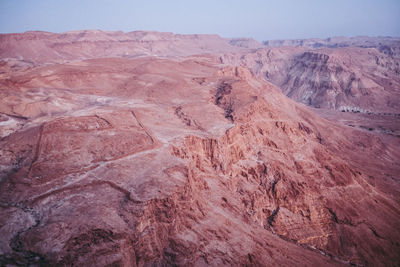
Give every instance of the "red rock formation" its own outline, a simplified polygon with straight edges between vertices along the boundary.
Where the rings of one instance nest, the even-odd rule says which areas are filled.
[[[381,52],[388,55],[398,57],[400,56],[400,39],[395,37],[378,37],[358,36],[356,37],[332,37],[325,39],[314,38],[312,39],[305,39],[283,40],[273,40],[262,42],[267,46],[299,46],[311,48],[319,48],[323,47],[334,48],[349,47],[372,48],[376,48]]]
[[[399,265],[400,239],[399,161],[398,138],[385,133],[345,126],[335,122],[337,115],[324,114],[330,121],[323,119],[312,110],[287,98],[277,87],[252,74],[248,68],[220,64],[219,57],[210,55],[164,59],[149,57],[135,58],[101,58],[15,69],[7,62],[0,80],[2,86],[0,160],[0,262],[4,265],[57,265],[66,266],[87,264],[96,266],[193,265],[315,266],[346,265]]]
[[[352,47],[332,49],[331,48],[307,49],[300,47],[284,47],[280,48],[260,49],[254,52],[226,55],[221,58],[222,62],[229,64],[242,65],[248,66],[255,73],[259,74],[280,87],[285,94],[296,101],[318,108],[324,108],[348,112],[374,113],[379,114],[389,113],[394,115],[398,114],[400,99],[400,77],[399,58],[381,53],[374,48],[356,48]]]

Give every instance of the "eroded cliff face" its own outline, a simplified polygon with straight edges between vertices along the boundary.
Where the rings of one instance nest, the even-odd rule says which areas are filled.
[[[118,265],[123,266],[166,265],[196,266],[213,265],[285,265],[395,265],[399,263],[399,166],[398,139],[383,139],[378,135],[328,122],[305,107],[286,98],[277,87],[252,75],[248,68],[219,66],[218,58],[210,55],[170,60],[152,58],[130,59],[97,59],[45,66],[10,72],[2,82],[4,99],[1,105],[2,119],[0,199],[1,203],[0,260],[3,264],[25,265],[29,264],[66,266],[88,264],[96,266]]]
[[[332,37],[325,39],[314,38],[310,39],[277,40],[272,40],[263,42],[266,46],[277,47],[286,46],[290,46],[294,47],[298,46],[310,48],[319,48],[323,47],[330,48],[356,47],[363,48],[375,48],[386,55],[393,56],[398,58],[400,55],[400,38],[394,37],[378,37],[359,36],[355,37]]]
[[[308,49],[304,47],[276,47],[278,48],[260,49],[246,53],[221,55],[221,62],[228,64],[244,65],[250,68],[252,72],[279,86],[286,95],[295,100],[310,106],[341,111],[393,115],[398,115],[399,92],[400,80],[399,58],[389,54],[385,54],[374,48],[366,48],[350,47],[334,49],[330,48]]]
[[[202,146],[198,145],[199,141],[190,139],[190,147],[196,145],[194,151],[201,151],[200,157],[197,152],[193,159],[197,162],[200,169],[206,169],[198,158],[209,158],[209,168],[225,177],[228,196],[223,196],[223,201],[233,206],[232,202],[241,207],[249,218],[267,230],[298,244],[305,244],[318,248],[331,255],[362,265],[370,263],[377,257],[382,257],[375,264],[387,258],[386,251],[396,254],[397,248],[391,246],[397,242],[395,238],[391,239],[391,231],[387,231],[384,238],[376,229],[382,223],[376,223],[389,216],[394,220],[398,216],[392,211],[396,202],[389,204],[377,189],[369,183],[371,177],[362,173],[364,169],[345,162],[348,157],[336,154],[329,148],[341,146],[342,154],[352,153],[347,149],[351,146],[343,137],[336,136],[327,142],[333,135],[313,123],[312,114],[307,113],[299,115],[299,111],[290,107],[278,108],[273,104],[285,102],[280,99],[265,101],[262,97],[245,106],[234,97],[243,90],[242,80],[232,84],[230,93],[223,96],[231,99],[225,101],[233,104],[233,120],[236,125],[218,140],[201,140]],[[371,141],[375,147],[383,147],[379,140]],[[352,247],[361,244],[363,248],[354,253]],[[376,251],[375,238],[379,239],[377,246],[384,249]],[[389,222],[386,227],[394,229],[396,225]],[[365,213],[360,216],[367,219],[357,218],[359,213]],[[366,139],[360,138],[362,145]],[[376,203],[385,203],[383,207]],[[331,131],[336,127],[330,126]],[[378,209],[380,214],[375,214]]]

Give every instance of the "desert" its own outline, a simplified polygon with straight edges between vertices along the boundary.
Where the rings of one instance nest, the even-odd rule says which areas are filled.
[[[148,31],[123,32],[85,30],[60,33],[34,31],[0,35],[0,261],[2,266],[173,266],[397,266],[400,262],[400,175],[400,111],[399,38],[370,38],[261,42],[248,38],[227,39],[216,35],[187,35]]]

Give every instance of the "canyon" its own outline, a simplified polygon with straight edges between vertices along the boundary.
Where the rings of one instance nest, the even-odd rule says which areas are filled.
[[[5,266],[181,266],[396,266],[400,264],[400,83],[399,56],[400,38],[341,38],[258,42],[249,38],[228,39],[213,35],[186,35],[141,31],[125,33],[88,30],[62,33],[35,32],[0,34],[0,264]]]

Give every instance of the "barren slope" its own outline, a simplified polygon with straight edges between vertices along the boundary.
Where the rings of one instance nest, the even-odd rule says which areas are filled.
[[[398,263],[399,241],[398,152],[374,135],[329,123],[284,97],[275,87],[255,77],[245,68],[220,68],[212,57],[196,57],[191,59],[165,60],[151,58],[135,59],[100,59],[46,66],[11,73],[2,82],[3,100],[1,104],[3,137],[1,141],[1,237],[1,263],[25,264],[32,261],[41,264],[141,265],[150,263],[188,265],[331,265],[348,263],[381,265]],[[367,167],[359,163],[374,157],[378,152],[381,156]]]
[[[399,128],[396,61],[372,49],[351,48],[310,50],[305,48],[244,49],[259,47],[252,39],[223,39],[216,36],[183,36],[166,33],[136,32],[130,33],[85,31],[62,34],[30,33],[1,36],[0,97],[0,263],[21,266],[32,264],[58,266],[84,265],[99,266],[141,266],[145,265],[214,266],[332,266],[336,265],[399,266],[400,245]],[[311,109],[285,97],[283,91],[300,101],[313,83],[315,92],[310,101],[336,109],[341,105],[368,106],[374,113],[345,113],[322,109]],[[341,87],[354,72],[357,78],[351,84],[349,94]],[[377,56],[383,65],[368,64]],[[258,75],[283,86],[282,90]],[[192,55],[205,52],[217,55]]]
[[[245,52],[227,54],[221,57],[221,61],[227,64],[244,65],[250,68],[252,72],[279,86],[286,95],[299,102],[315,107],[350,112],[356,112],[393,115],[398,115],[400,108],[400,59],[380,52],[373,48],[360,48],[352,47],[331,49],[327,48],[312,49],[301,47],[278,47]]]

